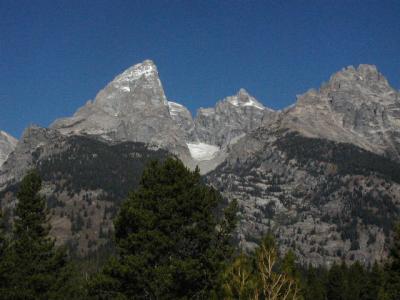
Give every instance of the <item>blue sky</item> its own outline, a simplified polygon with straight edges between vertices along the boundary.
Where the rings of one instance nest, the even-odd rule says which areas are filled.
[[[40,1],[0,0],[0,128],[18,137],[30,123],[47,126],[56,118],[70,115],[88,100],[93,98],[104,85],[129,66],[149,58],[156,62],[168,98],[186,105],[193,112],[201,106],[206,107],[244,87],[264,104],[273,108],[282,108],[294,102],[297,95],[328,80],[330,75],[346,66],[364,63],[375,64],[395,88],[400,89],[400,1],[311,0],[297,1],[173,1],[116,1],[88,0]]]

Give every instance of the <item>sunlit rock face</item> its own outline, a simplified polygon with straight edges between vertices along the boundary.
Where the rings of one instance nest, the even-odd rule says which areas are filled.
[[[236,95],[228,97],[218,102],[214,108],[200,108],[195,119],[196,132],[198,137],[201,142],[218,146],[224,148],[237,138],[260,126],[264,115],[266,111],[274,113],[271,109],[265,107],[253,97],[244,89],[240,89]]]
[[[325,138],[336,141],[351,143],[373,152],[386,155],[396,160],[400,159],[400,93],[390,86],[388,82],[375,66],[361,64],[358,68],[348,67],[333,75],[328,82],[318,90],[313,89],[298,97],[297,103],[292,107],[286,110],[281,116],[280,126],[301,132],[305,136]]]
[[[1,166],[7,158],[10,153],[14,150],[17,143],[17,140],[6,132],[0,130],[0,168]]]
[[[109,141],[128,141],[143,142],[157,145],[183,157],[189,157],[189,151],[185,142],[186,134],[172,117],[170,113],[170,109],[159,77],[157,68],[152,61],[147,60],[142,63],[132,66],[117,77],[98,93],[94,101],[90,101],[76,112],[73,117],[56,120],[51,127],[67,135],[79,134],[96,135]]]

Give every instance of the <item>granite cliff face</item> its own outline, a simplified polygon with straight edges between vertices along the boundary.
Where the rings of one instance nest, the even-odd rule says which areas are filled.
[[[169,111],[172,118],[178,125],[185,134],[185,141],[189,143],[194,142],[198,142],[198,139],[196,131],[194,122],[192,116],[190,112],[187,108],[180,104],[175,102],[169,101],[168,100]]]
[[[400,160],[400,93],[391,87],[383,75],[379,73],[375,66],[367,65],[360,65],[357,69],[351,66],[346,68],[332,76],[327,84],[323,85],[319,90],[311,90],[298,97],[297,103],[282,114],[279,126],[297,131],[306,136],[323,138],[353,144],[378,154],[385,155],[396,160]]]
[[[169,106],[159,77],[157,68],[152,61],[147,60],[142,63],[133,66],[119,75],[98,93],[94,101],[88,101],[86,105],[79,109],[73,117],[56,120],[50,127],[68,135],[84,134],[98,137],[115,142],[127,141],[142,142],[157,145],[179,155],[184,160],[189,159],[189,152],[185,142],[186,134],[171,116]]]
[[[7,158],[9,154],[13,151],[17,143],[17,140],[13,137],[5,132],[0,130],[0,168],[1,166]]]
[[[214,108],[200,108],[195,119],[196,132],[200,141],[209,144],[215,145],[221,148],[225,147],[238,137],[250,132],[261,125],[264,114],[265,111],[272,112],[272,110],[265,107],[253,97],[244,89],[240,89],[236,95],[228,97],[218,102]]]

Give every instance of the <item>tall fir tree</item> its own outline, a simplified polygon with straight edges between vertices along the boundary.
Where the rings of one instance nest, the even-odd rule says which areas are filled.
[[[5,255],[8,245],[8,240],[6,236],[5,229],[4,219],[3,218],[2,212],[0,209],[0,295],[1,295],[6,287],[6,276],[8,272],[7,268],[5,264]]]
[[[186,168],[181,161],[170,157],[163,162],[154,161],[144,170],[138,190],[131,193],[121,209],[115,222],[115,238],[119,256],[110,260],[101,274],[94,278],[90,286],[90,293],[99,299],[119,298],[124,299],[205,299],[210,297],[214,288],[220,286],[220,275],[233,251],[230,242],[236,219],[236,206],[235,202],[228,206],[221,218],[217,217],[222,198],[216,190],[203,184],[198,168],[193,172]]]
[[[15,217],[13,228],[12,240],[6,250],[2,264],[8,270],[0,297],[4,299],[63,299],[64,297],[58,293],[64,284],[65,276],[64,269],[66,265],[65,252],[55,248],[54,240],[48,236],[50,228],[48,221],[46,207],[44,197],[39,194],[41,187],[41,178],[34,172],[30,172],[22,181],[17,195],[18,201],[15,212]]]
[[[400,223],[397,223],[394,229],[394,233],[393,244],[391,248],[389,261],[386,266],[385,283],[385,291],[387,299],[400,299]]]
[[[347,268],[345,264],[338,265],[334,263],[328,273],[327,288],[326,286],[327,292],[327,298],[330,300],[346,300],[347,286],[347,278],[346,274],[347,272]]]
[[[327,299],[326,293],[326,289],[327,273],[326,269],[321,267],[315,268],[311,265],[305,270],[304,281],[304,298],[307,300],[323,300]]]

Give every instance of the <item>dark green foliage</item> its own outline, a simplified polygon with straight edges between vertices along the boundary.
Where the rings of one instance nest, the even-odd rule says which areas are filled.
[[[324,139],[310,138],[304,137],[294,133],[290,133],[283,138],[278,140],[276,143],[279,148],[284,150],[288,155],[288,160],[295,158],[304,164],[307,164],[309,160],[314,160],[332,163],[338,166],[338,172],[342,174],[354,174],[365,175],[374,174],[394,181],[400,184],[400,164],[385,157],[373,153],[353,145],[344,143],[338,143]]]
[[[5,260],[5,256],[6,250],[8,246],[8,240],[6,236],[5,229],[5,225],[2,214],[1,209],[0,212],[0,293],[6,286],[6,276],[8,272],[7,267],[4,262]]]
[[[215,287],[219,286],[219,275],[233,252],[230,243],[231,235],[236,219],[236,202],[226,208],[222,221],[217,218],[218,207],[223,201],[218,192],[203,184],[198,169],[192,173],[178,160],[171,158],[162,163],[154,161],[144,170],[138,190],[130,194],[127,200],[122,206],[115,223],[115,233],[119,256],[111,259],[101,274],[94,278],[90,287],[90,293],[100,299],[118,298],[125,299],[175,299],[208,298]]]
[[[110,145],[100,141],[88,137],[76,136],[68,138],[68,143],[67,150],[60,153],[40,162],[37,167],[39,173],[45,181],[56,182],[62,179],[67,179],[66,184],[58,187],[60,191],[65,189],[71,193],[78,193],[83,190],[95,190],[100,188],[108,193],[109,198],[120,201],[126,197],[129,192],[138,186],[140,177],[144,167],[149,160],[154,159],[162,159],[167,155],[167,151],[163,150],[149,150],[144,143],[125,142],[114,145]]]
[[[395,227],[395,231],[393,243],[390,253],[390,260],[386,267],[386,277],[385,290],[387,295],[389,299],[400,299],[400,222]]]
[[[307,270],[303,280],[303,287],[304,285],[303,291],[304,299],[311,300],[326,300],[326,293],[327,271],[323,268],[315,268],[310,265]]]
[[[18,195],[18,203],[16,209],[12,238],[10,244],[7,248],[0,264],[0,269],[7,269],[1,291],[0,292],[0,297],[4,299],[63,299],[67,293],[59,294],[60,290],[63,289],[68,278],[68,273],[66,269],[66,257],[64,251],[55,248],[54,244],[54,240],[48,237],[49,228],[44,199],[39,193],[41,186],[41,179],[36,173],[31,172],[22,181]]]

